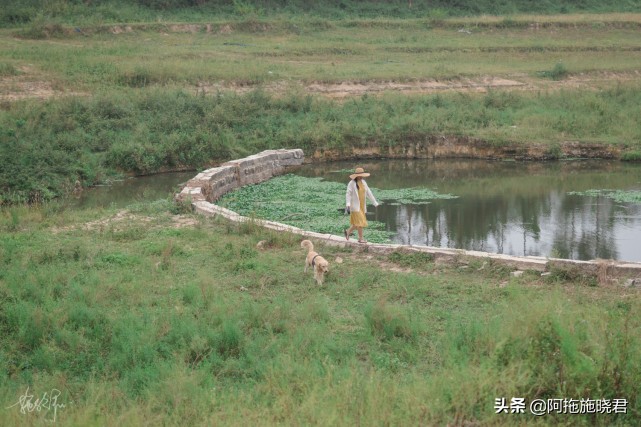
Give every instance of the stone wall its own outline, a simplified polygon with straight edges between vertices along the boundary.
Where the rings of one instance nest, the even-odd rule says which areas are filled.
[[[228,162],[218,167],[203,171],[190,180],[176,197],[177,201],[190,202],[195,212],[205,215],[214,215],[221,216],[235,222],[246,222],[251,221],[263,227],[281,232],[287,232],[317,240],[329,245],[345,247],[375,253],[390,253],[396,251],[429,253],[436,261],[464,263],[469,259],[477,259],[506,266],[515,270],[530,270],[542,272],[553,270],[577,270],[570,273],[598,277],[600,282],[605,278],[626,278],[625,286],[641,287],[641,263],[633,263],[604,260],[580,261],[531,256],[522,257],[456,249],[409,245],[360,243],[348,241],[342,236],[318,233],[267,220],[251,219],[214,204],[216,200],[226,193],[244,185],[259,183],[285,172],[290,168],[302,164],[304,159],[303,151],[299,149],[292,150],[269,150],[241,159]]]
[[[279,150],[267,150],[251,156],[225,163],[220,166],[203,171],[187,182],[180,193],[176,194],[176,200],[180,202],[190,201],[193,203],[205,201],[210,203],[214,202],[223,195],[239,187],[250,184],[260,183],[285,172],[290,168],[303,164],[304,156],[302,149],[295,149],[289,150],[281,149]]]

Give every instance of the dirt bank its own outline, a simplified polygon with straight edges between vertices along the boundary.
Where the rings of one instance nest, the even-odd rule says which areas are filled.
[[[531,143],[526,145],[496,145],[480,139],[458,136],[448,136],[443,135],[428,137],[420,141],[410,141],[404,144],[382,147],[373,143],[368,147],[355,147],[342,150],[317,150],[313,153],[308,153],[307,161],[330,161],[354,159],[383,158],[464,158],[530,160],[552,160],[568,158],[620,159],[622,151],[620,147],[605,144],[585,143],[578,141],[566,141],[552,145]]]
[[[613,87],[620,83],[639,81],[641,77],[641,71],[636,70],[625,73],[600,72],[582,73],[568,76],[562,80],[543,79],[520,73],[501,76],[481,76],[443,80],[387,81],[371,80],[367,81],[307,82],[274,81],[257,84],[243,84],[221,81],[217,82],[203,81],[194,86],[188,86],[184,89],[203,95],[215,95],[220,92],[230,91],[242,94],[260,89],[274,95],[283,94],[294,91],[340,100],[365,95],[377,95],[385,93],[400,93],[410,95],[454,92],[485,93],[492,90],[511,91],[543,91],[569,89],[596,90],[606,87]],[[64,87],[60,82],[48,81],[43,73],[32,67],[23,66],[17,75],[0,77],[0,101],[13,101],[32,98],[45,99],[61,96],[90,96],[90,94],[78,92],[75,88]]]
[[[313,82],[309,83],[276,81],[259,84],[239,84],[232,82],[201,82],[197,87],[197,92],[203,94],[215,94],[219,92],[230,91],[243,94],[259,89],[275,95],[282,94],[292,90],[339,100],[364,95],[378,95],[383,93],[424,94],[445,93],[450,92],[485,93],[492,90],[511,91],[550,91],[566,89],[597,90],[608,87],[613,87],[620,83],[639,81],[641,77],[641,70],[626,72],[602,72],[580,73],[568,76],[561,80],[544,79],[522,73],[518,73],[501,76],[481,76],[442,80],[388,81],[379,81],[375,80],[363,81]]]

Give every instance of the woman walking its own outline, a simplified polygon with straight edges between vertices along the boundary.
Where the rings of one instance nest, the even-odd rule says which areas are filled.
[[[350,227],[344,230],[344,235],[348,241],[355,228],[357,230],[359,243],[366,243],[363,237],[363,228],[367,227],[366,212],[366,198],[370,199],[376,208],[379,204],[363,178],[371,176],[365,172],[363,168],[359,167],[355,169],[355,173],[350,175],[350,181],[347,186],[346,197],[346,210],[350,215]]]

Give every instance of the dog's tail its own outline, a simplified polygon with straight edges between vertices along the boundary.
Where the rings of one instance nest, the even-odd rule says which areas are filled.
[[[314,249],[313,243],[309,240],[303,240],[301,243],[301,248],[307,248],[308,251],[313,251]]]

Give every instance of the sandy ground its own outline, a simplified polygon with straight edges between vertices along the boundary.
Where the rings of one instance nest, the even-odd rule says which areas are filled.
[[[54,234],[76,230],[96,231],[101,232],[108,230],[116,231],[116,232],[125,230],[133,226],[151,224],[153,228],[174,228],[195,227],[198,223],[198,218],[191,215],[174,215],[158,217],[149,216],[132,213],[125,209],[122,209],[112,216],[72,226],[62,227],[53,227],[52,231]]]
[[[557,81],[533,77],[525,74],[507,76],[484,76],[476,78],[470,78],[446,80],[429,80],[402,82],[398,81],[384,81],[356,82],[346,81],[335,83],[322,83],[318,82],[299,86],[304,92],[338,99],[369,94],[379,94],[385,92],[395,92],[409,94],[426,94],[452,91],[461,92],[486,92],[490,90],[522,90],[526,91],[549,90],[568,88],[575,88],[591,89],[610,86],[619,82],[641,80],[641,71],[637,70],[629,73],[584,73],[570,76],[565,79]],[[214,93],[218,91],[230,90],[243,93],[253,90],[256,86],[239,86],[232,84],[205,84],[199,85],[198,89],[204,93]],[[284,83],[276,82],[260,86],[265,90],[272,93],[282,93],[288,89]]]
[[[25,66],[19,69],[19,74],[15,76],[10,76],[0,77],[0,101],[15,101],[23,99],[41,99],[43,100],[59,96],[74,95],[80,95],[87,96],[87,93],[73,92],[60,87],[60,85],[55,82],[44,79],[39,72],[30,67]]]

